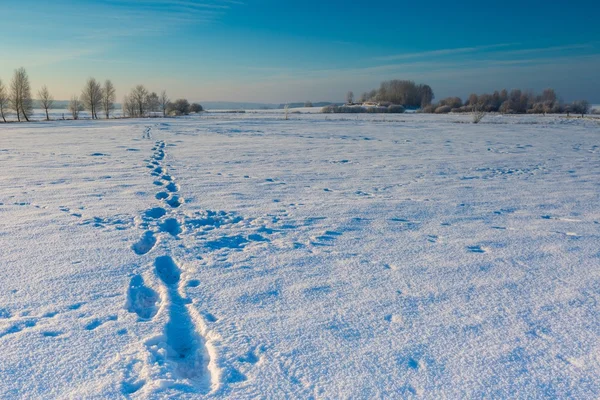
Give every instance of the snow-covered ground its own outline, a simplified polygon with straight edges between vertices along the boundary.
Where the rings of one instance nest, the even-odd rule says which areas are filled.
[[[329,398],[506,398],[598,398],[600,394],[600,126],[597,121],[544,116],[491,116],[475,126],[468,115],[346,115],[292,114],[287,122],[279,112],[212,115],[177,119],[74,121],[0,125],[0,398]]]

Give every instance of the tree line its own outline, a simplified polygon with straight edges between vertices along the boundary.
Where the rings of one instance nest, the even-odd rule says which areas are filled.
[[[497,112],[505,114],[550,114],[564,113],[568,114],[572,113],[584,115],[590,112],[590,104],[585,100],[574,101],[572,104],[566,104],[561,101],[554,89],[549,88],[544,90],[541,94],[537,94],[532,91],[525,91],[518,89],[514,89],[509,92],[505,89],[499,91],[495,91],[491,94],[471,94],[464,103],[460,97],[449,97],[441,100],[436,104],[431,104],[423,108],[423,112],[430,113],[447,113],[452,112],[456,113],[467,112]]]
[[[159,113],[164,117],[186,115],[203,111],[202,105],[195,103],[191,104],[185,99],[178,99],[172,102],[164,89],[159,96],[154,92],[150,92],[142,85],[137,85],[124,99],[122,105],[123,116],[132,118],[154,116]],[[85,110],[89,111],[92,119],[99,119],[98,114],[108,119],[114,114],[116,97],[116,90],[112,82],[108,78],[103,84],[94,78],[89,78],[86,82],[80,95],[72,96],[67,106],[72,118],[76,120],[80,118],[80,113]],[[12,79],[8,87],[0,80],[0,117],[3,122],[7,122],[7,116],[14,112],[19,122],[24,121],[29,122],[33,112],[33,101],[28,74],[22,66],[15,71]],[[53,108],[55,102],[54,98],[45,85],[37,93],[40,107],[44,110],[46,119],[50,120],[49,110]]]

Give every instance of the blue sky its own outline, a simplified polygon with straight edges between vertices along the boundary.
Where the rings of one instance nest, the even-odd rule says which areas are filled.
[[[7,81],[19,65],[27,68],[35,91],[45,83],[57,98],[65,99],[78,92],[88,76],[113,79],[121,98],[134,84],[143,83],[152,90],[166,89],[172,97],[186,97],[191,100],[276,102],[342,100],[346,91],[353,90],[357,94],[378,86],[380,81],[388,79],[408,79],[430,84],[438,98],[506,88],[541,89],[553,86],[566,101],[583,98],[600,104],[600,3],[586,0],[573,4],[554,1],[503,0],[494,2],[429,0],[425,2],[312,0],[294,1],[255,0],[53,0],[3,1],[0,29],[0,79]]]

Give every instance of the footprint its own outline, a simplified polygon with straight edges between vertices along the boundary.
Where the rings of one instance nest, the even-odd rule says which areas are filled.
[[[63,334],[63,332],[59,331],[45,331],[41,332],[41,334],[46,337],[57,337]]]
[[[172,193],[178,192],[179,189],[177,185],[173,181],[166,186],[166,188],[167,190]]]
[[[148,217],[154,219],[158,219],[162,217],[166,214],[166,210],[163,208],[159,207],[155,207],[146,211],[145,214]]]
[[[87,324],[86,323],[85,329],[88,330],[94,330],[103,324],[103,322],[102,321],[98,319],[95,319],[93,320]]]
[[[153,249],[157,242],[157,240],[152,231],[146,231],[139,241],[132,245],[133,251],[138,255],[143,255],[147,253]]]
[[[477,253],[486,253],[486,250],[482,247],[478,245],[474,246],[468,246],[467,248],[470,252]]]
[[[169,196],[169,194],[165,192],[160,192],[155,195],[156,199],[160,200],[164,200],[168,198]]]
[[[181,275],[180,269],[173,259],[169,256],[161,256],[156,258],[155,263],[156,270],[159,277],[166,285],[173,285],[178,283],[180,279]]]
[[[90,331],[96,329],[101,326],[107,322],[111,321],[115,321],[119,318],[115,315],[107,317],[105,320],[103,320],[96,318],[95,318],[85,325],[85,329]]]
[[[153,356],[156,364],[168,366],[164,371],[166,379],[183,379],[188,380],[194,385],[196,390],[208,394],[211,384],[211,370],[207,367],[210,361],[204,337],[188,309],[188,300],[181,297],[177,285],[180,280],[180,269],[170,256],[160,256],[155,261],[157,274],[166,286],[168,300],[166,309],[168,320],[165,326],[164,334],[146,341],[146,346]]]
[[[175,195],[173,197],[166,201],[168,205],[172,207],[172,208],[176,208],[180,207],[183,203],[183,201],[179,196]]]
[[[160,297],[156,291],[144,285],[144,280],[140,275],[136,275],[131,279],[127,294],[127,310],[130,312],[134,312],[142,319],[151,319],[157,314],[160,301]]]
[[[176,236],[181,233],[182,233],[182,229],[180,224],[178,220],[174,218],[167,218],[160,226],[161,231],[169,233],[174,236]]]

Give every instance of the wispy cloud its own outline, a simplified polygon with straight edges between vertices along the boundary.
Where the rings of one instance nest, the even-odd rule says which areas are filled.
[[[457,48],[441,49],[421,52],[397,54],[373,58],[374,60],[381,61],[390,61],[406,59],[423,58],[439,56],[445,56],[461,54],[475,53],[493,49],[517,45],[519,43],[505,43],[501,44],[498,44],[482,46]]]

